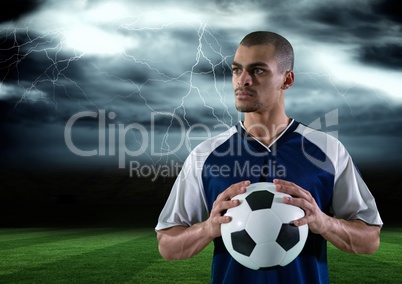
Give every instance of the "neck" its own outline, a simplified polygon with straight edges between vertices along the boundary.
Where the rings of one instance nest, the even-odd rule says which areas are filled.
[[[279,115],[272,114],[268,113],[261,114],[259,113],[251,112],[245,114],[245,118],[243,124],[247,132],[265,145],[268,146],[284,131],[291,121],[284,112]]]

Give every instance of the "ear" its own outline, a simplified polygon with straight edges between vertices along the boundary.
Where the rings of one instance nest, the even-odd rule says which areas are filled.
[[[283,90],[289,89],[293,84],[294,82],[294,75],[293,71],[289,70],[291,71],[286,71],[285,75],[285,79],[283,84],[282,87]]]

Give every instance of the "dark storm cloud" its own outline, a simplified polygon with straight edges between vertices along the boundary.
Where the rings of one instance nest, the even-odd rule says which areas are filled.
[[[303,17],[298,18],[304,22],[300,27],[301,29],[305,29],[305,34],[318,40],[332,42],[359,43],[363,40],[370,40],[374,38],[382,37],[384,32],[383,28],[386,24],[381,17],[371,12],[370,7],[354,4],[346,5],[335,2],[330,2],[334,4],[322,5],[318,5],[310,10],[310,8],[302,12]]]
[[[359,53],[358,58],[360,61],[366,64],[393,69],[402,70],[402,44],[391,43],[387,44],[374,46],[364,46],[357,52]]]
[[[188,130],[197,124],[195,131],[202,131],[206,129],[212,130],[214,126],[226,125],[230,125],[231,121],[237,117],[233,114],[229,113],[225,110],[218,107],[212,108],[187,107],[177,108],[174,112],[160,113],[153,113],[152,122],[146,117],[137,121],[146,128],[150,129],[152,123],[155,131],[163,133],[167,131]]]
[[[206,75],[208,76],[210,80],[230,80],[232,75],[231,72],[231,62],[221,62],[223,63],[214,64],[210,64],[206,63],[202,64],[199,64],[193,68],[193,72],[197,74]]]
[[[9,100],[10,109],[15,108],[10,116],[10,124],[19,120],[41,121],[40,113],[46,121],[49,117],[47,113],[66,116],[85,109],[95,111],[114,100],[119,105],[129,102],[135,106],[136,103],[143,104],[143,100],[139,95],[138,87],[151,79],[151,75],[158,74],[142,64],[138,64],[120,57],[106,60],[92,56],[82,56],[61,50],[62,39],[56,34],[41,35],[31,30],[16,30],[10,31],[6,29],[1,32],[1,44],[0,73],[4,86],[9,86],[5,100]],[[46,106],[51,112],[43,111],[40,106],[37,113],[32,113],[39,105]],[[41,96],[32,100],[32,93],[37,93]],[[119,98],[124,98],[125,102],[117,102]],[[41,100],[43,104],[34,102],[35,100]],[[162,76],[157,75],[152,78],[157,79]],[[147,84],[152,86],[152,80]]]
[[[206,75],[210,75],[211,79],[220,79],[227,78],[228,74],[230,77],[230,66],[236,46],[230,40],[232,36],[226,30],[209,30],[207,27],[205,30],[197,32],[193,30],[176,30],[171,33],[172,40],[177,41],[177,49],[174,50],[178,53],[177,60],[180,61],[180,56],[186,55],[186,58],[180,62],[182,68],[181,72],[190,71],[197,73],[201,73]],[[166,66],[168,71],[169,66]]]
[[[6,149],[16,144],[17,140],[13,132],[12,133],[13,128],[9,126],[8,119],[9,121],[10,106],[9,102],[0,100],[0,138],[1,136],[0,143],[0,149]]]
[[[396,0],[383,0],[378,2],[374,2],[372,5],[373,12],[382,16],[384,16],[393,21],[402,24],[401,4],[400,1]]]
[[[0,32],[1,41],[0,46],[1,53],[0,58],[0,76],[4,82],[12,81],[20,83],[25,81],[30,82],[48,80],[57,80],[57,77],[66,72],[70,73],[72,79],[80,76],[79,67],[73,64],[74,60],[72,54],[64,54],[60,52],[61,48],[60,38],[55,34],[51,34],[43,35],[35,32],[22,29],[18,30],[10,29],[6,29]]]
[[[71,24],[63,22],[54,30],[50,27],[3,28],[0,37],[0,79],[3,84],[0,88],[1,109],[11,114],[1,120],[0,132],[8,134],[3,143],[35,161],[49,159],[49,153],[58,153],[62,162],[79,164],[83,159],[70,153],[62,138],[67,120],[79,112],[90,111],[99,115],[102,111],[106,116],[106,126],[122,124],[124,128],[136,122],[148,131],[154,130],[156,144],[175,146],[187,132],[196,137],[208,137],[206,128],[192,126],[202,125],[215,134],[223,131],[225,126],[235,125],[240,117],[235,109],[231,81],[230,66],[237,44],[248,31],[269,29],[284,35],[296,43],[298,71],[295,84],[289,91],[288,111],[291,116],[307,124],[335,109],[339,111],[339,133],[355,152],[367,133],[379,136],[398,138],[401,121],[398,116],[401,110],[399,101],[386,101],[387,94],[364,86],[359,81],[346,83],[337,80],[338,74],[318,68],[315,46],[326,47],[339,44],[340,50],[333,53],[334,57],[350,51],[355,63],[396,69],[400,61],[395,41],[401,33],[392,11],[386,8],[390,1],[368,3],[340,1],[325,4],[319,1],[237,1],[191,2],[179,6],[174,1],[168,2],[177,18],[161,14],[155,22],[149,4],[141,4],[150,18],[136,14],[140,4],[124,1],[119,3],[131,9],[129,18],[99,19],[93,20],[87,12],[99,5],[98,1],[85,2],[83,6],[73,6],[78,15],[88,15],[79,19],[72,16],[70,6],[58,0],[33,19],[43,19],[46,24],[56,19],[48,15],[77,20],[78,34],[82,25],[94,27],[116,39],[127,40],[131,43],[123,47],[124,53],[114,51],[109,54],[88,49],[85,55],[74,40],[68,45],[68,34],[57,33]],[[84,116],[74,123],[73,142],[83,149],[98,149],[99,118]],[[199,23],[180,19],[188,12],[202,15]],[[137,145],[127,133],[128,148]],[[244,8],[249,8],[251,17],[247,18]],[[112,119],[107,116],[111,111],[117,116]],[[32,144],[28,141],[30,136],[35,137]],[[203,19],[208,19],[208,25],[203,25]],[[189,153],[184,150],[182,158]],[[163,6],[167,2],[157,2]]]
[[[23,32],[15,32],[15,30],[9,29],[5,29],[0,32],[0,51],[1,49],[0,58],[0,74],[3,82],[12,81],[17,81],[19,78],[19,74],[18,70],[19,66],[32,67],[36,66],[40,68],[43,73],[43,67],[37,65],[33,56],[27,56],[27,51],[28,53],[30,43],[32,43],[32,39],[29,39],[27,34]],[[34,38],[38,36],[31,33]],[[30,72],[26,74],[31,76]]]
[[[380,99],[373,99],[365,104],[361,103],[350,103],[349,105],[345,105],[340,111],[339,124],[339,130],[342,135],[356,137],[369,135],[381,137],[398,137],[402,138],[402,133],[400,130],[402,126],[402,117],[399,115],[402,113],[402,109],[401,105],[391,101],[386,102]],[[353,102],[353,97],[349,99]]]
[[[2,6],[0,10],[0,22],[13,21],[17,20],[22,17],[28,14],[35,12],[45,1],[41,0],[6,0],[2,1]]]
[[[340,82],[330,85],[332,79],[329,74],[305,74],[296,72],[295,79],[295,83],[286,95],[286,102],[285,104],[288,115],[308,125],[316,120],[325,119],[325,115],[333,111],[337,111],[337,120],[332,122],[336,125],[336,129],[342,137],[363,137],[367,135],[371,135],[381,137],[402,137],[402,133],[400,130],[402,126],[402,119],[400,115],[402,112],[402,108],[399,100],[390,98],[386,92],[386,87],[382,90],[380,85],[378,89],[360,85],[351,85],[350,82]],[[358,148],[358,144],[353,146]]]
[[[0,100],[0,102],[2,113],[2,123],[6,123],[11,125],[16,124],[23,124],[30,127],[39,125],[43,123],[59,123],[65,119],[65,117],[60,117],[55,108],[52,104],[42,100],[38,101],[28,101],[13,99],[5,101],[6,100]]]
[[[268,15],[266,19],[267,25],[274,24],[282,29],[277,31],[282,34],[286,31],[302,35],[307,38],[316,40],[320,42],[328,42],[350,44],[363,44],[378,40],[387,41],[391,38],[397,36],[402,36],[402,31],[401,27],[395,27],[401,17],[395,5],[396,1],[351,1],[321,2],[322,1],[301,2],[292,8],[297,9],[297,13],[289,9],[285,0],[281,8],[269,2],[262,4],[268,10]]]
[[[379,21],[379,17],[369,12],[362,11],[359,7],[354,7],[352,6],[346,7],[343,5],[330,4],[315,8],[309,12],[311,16],[309,18],[314,21],[330,26],[342,27],[347,28],[353,29],[360,22],[364,22],[374,24]]]
[[[128,80],[134,84],[143,84],[147,82],[149,82],[150,85],[153,82],[149,80],[152,79],[152,71],[145,67],[138,66],[134,64],[128,64],[128,62],[123,62],[123,60],[120,62],[125,64],[116,68],[112,70],[108,70],[108,73],[116,78],[123,78],[126,80]],[[163,79],[163,76],[159,76],[162,77]]]

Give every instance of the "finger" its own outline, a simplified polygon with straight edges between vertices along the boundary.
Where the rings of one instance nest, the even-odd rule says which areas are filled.
[[[222,216],[226,213],[228,209],[238,206],[240,203],[241,202],[237,199],[230,199],[232,200],[220,201],[215,201],[210,215],[214,217],[218,216]]]
[[[274,179],[273,182],[275,185],[276,190],[280,192],[284,192],[282,191],[287,187],[291,186],[291,182],[283,180],[278,179]]]
[[[231,216],[220,216],[218,220],[219,224],[223,224],[231,222],[232,218]]]
[[[307,202],[305,200],[298,198],[294,198],[285,196],[284,198],[283,196],[283,202],[287,204],[301,208],[304,212],[304,216],[302,218],[294,220],[290,223],[296,226],[301,226],[308,223],[308,212],[310,212],[308,208],[307,210],[306,207],[309,207]]]
[[[310,203],[305,199],[300,198],[296,197],[296,198],[294,197],[284,196],[282,200],[283,200],[284,203],[298,207],[299,207],[305,210],[305,209],[309,209],[309,205]]]
[[[303,217],[303,218],[298,219],[291,222],[294,226],[302,226],[306,224],[308,224],[308,219],[307,217]]]
[[[284,180],[276,179],[273,180],[273,181],[275,185],[277,190],[279,191],[283,191],[285,189],[291,189],[297,187],[297,185],[292,182]]]
[[[220,224],[222,223],[226,223],[230,222],[232,218],[228,215],[224,215],[227,211],[229,209],[237,206],[241,203],[240,202],[239,200],[231,200],[227,201],[223,201],[218,204],[212,211],[211,214],[211,218],[213,218],[215,222]]]
[[[239,194],[243,193],[246,191],[246,187],[250,184],[250,181],[243,181],[233,184],[228,188],[220,194],[218,196],[216,200],[217,201],[221,201],[228,200]]]
[[[308,191],[295,184],[292,182],[287,181],[283,180],[274,180],[274,182],[276,186],[276,191],[288,194],[292,196],[296,196],[302,198],[309,199],[311,195]]]

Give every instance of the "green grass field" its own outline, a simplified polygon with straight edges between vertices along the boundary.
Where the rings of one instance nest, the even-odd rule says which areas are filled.
[[[198,255],[191,259],[171,262],[163,260],[158,254],[156,236],[152,228],[141,229],[119,228],[97,228],[75,229],[40,228],[1,228],[0,233],[0,283],[178,283],[209,283],[212,249],[211,245]],[[351,255],[340,251],[329,245],[329,258],[331,283],[402,283],[402,229],[385,228],[382,233],[380,249],[373,255]]]

